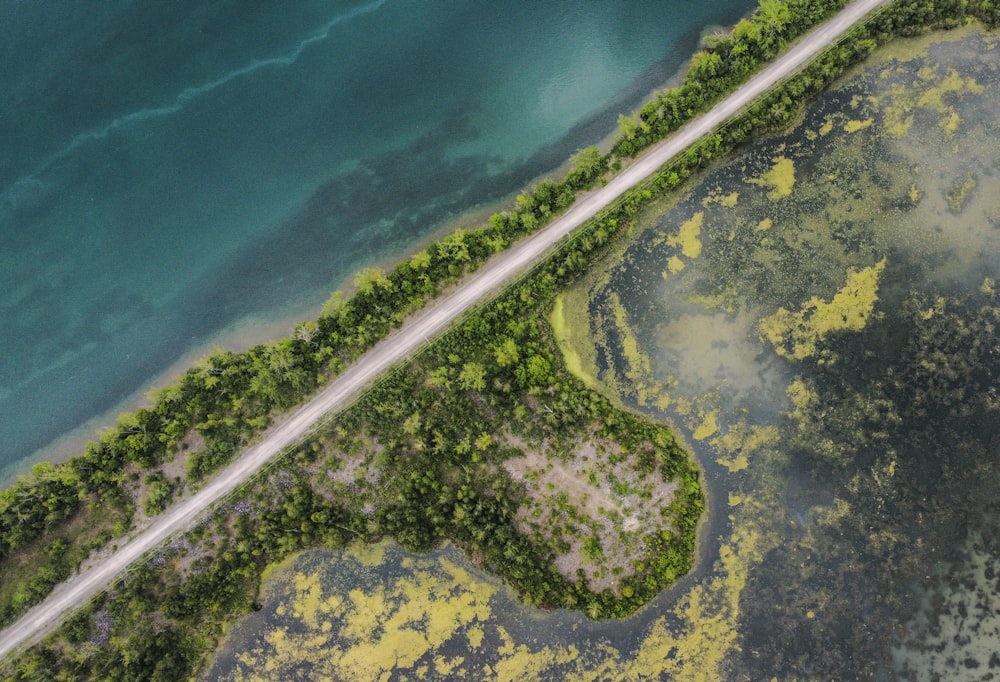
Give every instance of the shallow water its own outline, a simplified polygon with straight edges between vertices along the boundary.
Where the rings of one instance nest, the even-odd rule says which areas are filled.
[[[988,219],[997,190],[998,123],[990,105],[1000,94],[999,59],[991,38],[972,33],[897,45],[819,100],[790,133],[749,146],[680,195],[667,198],[644,215],[633,241],[566,296],[563,312],[570,330],[587,330],[593,365],[582,369],[614,388],[625,402],[675,423],[705,467],[710,507],[699,564],[693,574],[627,621],[593,624],[572,613],[539,614],[518,604],[449,550],[423,558],[387,552],[373,573],[358,572],[347,554],[308,554],[269,586],[264,609],[235,628],[214,672],[246,677],[272,661],[276,670],[312,670],[310,660],[349,678],[342,666],[360,657],[398,679],[467,676],[486,679],[564,677],[584,679],[985,679],[995,667],[997,583],[995,527],[997,379],[1000,375],[997,232]],[[462,594],[476,594],[483,611],[462,611],[444,639],[430,641],[425,614],[450,613]],[[336,601],[313,627],[303,626],[314,571],[317,595]],[[373,628],[350,625],[367,603],[390,604]],[[421,642],[419,658],[402,660],[394,653],[401,637]],[[309,656],[309,644],[323,639],[323,656]],[[420,580],[405,573],[420,565]]]
[[[360,652],[395,679],[438,679],[463,674],[479,679],[987,679],[996,669],[998,583],[996,509],[1000,359],[997,231],[992,220],[1000,128],[993,105],[1000,94],[1000,58],[993,38],[969,31],[898,43],[819,99],[793,131],[749,146],[643,216],[634,239],[564,297],[565,328],[585,332],[569,342],[593,347],[582,370],[610,385],[626,403],[675,423],[705,467],[710,505],[700,562],[694,573],[627,621],[593,624],[570,612],[542,614],[522,606],[449,549],[419,558],[384,549],[373,572],[360,571],[350,553],[308,555],[266,584],[264,609],[236,626],[213,672],[245,679],[273,660],[276,670],[311,670],[309,660],[334,669]],[[440,646],[429,646],[413,661],[394,658],[390,630],[373,628],[374,638],[342,626],[367,598],[393,595],[384,623],[407,611],[414,567],[445,582],[450,598],[472,593],[485,611],[464,611]],[[323,632],[323,619],[303,628],[311,575],[318,570],[317,595],[339,601],[329,607],[324,655],[309,657],[306,645]],[[411,628],[421,642],[432,605],[417,599]],[[468,572],[456,583],[450,565]]]
[[[508,196],[562,163],[577,148],[595,143],[613,131],[617,114],[636,106],[652,88],[667,80],[691,52],[704,25],[731,22],[754,5],[747,0],[705,3],[665,2],[546,4],[519,1],[450,3],[395,0],[282,3],[217,2],[4,3],[0,10],[0,82],[5,94],[0,106],[0,342],[0,471],[10,474],[45,456],[51,443],[76,427],[128,402],[178,360],[243,325],[296,318],[315,311],[332,288],[366,263],[397,257],[455,218]]]
[[[820,99],[794,131],[756,144],[704,177],[698,187],[646,214],[644,229],[606,274],[594,276],[587,312],[603,364],[594,368],[629,404],[676,421],[694,442],[715,498],[710,555],[724,571],[728,534],[753,533],[767,549],[744,564],[749,579],[739,593],[740,613],[729,624],[736,636],[719,674],[731,679],[805,675],[825,678],[980,679],[990,671],[996,585],[985,583],[986,521],[996,484],[997,299],[994,280],[999,269],[996,197],[998,61],[992,36],[952,37],[940,43],[900,43],[882,54],[871,67]],[[950,562],[943,578],[936,572],[942,561]]]

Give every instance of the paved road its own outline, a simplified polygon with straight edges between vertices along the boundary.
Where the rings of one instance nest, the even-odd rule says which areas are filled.
[[[285,449],[301,440],[322,416],[344,409],[373,381],[442,331],[469,309],[491,296],[502,286],[538,262],[559,241],[625,192],[659,169],[665,163],[737,113],[776,82],[794,72],[818,52],[838,39],[852,24],[889,0],[855,0],[845,10],[798,42],[792,49],[705,115],[697,119],[649,151],[604,187],[573,206],[567,213],[540,232],[501,254],[471,277],[455,292],[440,300],[388,338],[374,347],[319,394],[190,498],[171,510],[108,558],[57,587],[51,595],[0,635],[0,660],[17,648],[32,644],[56,627],[69,612],[83,605],[107,587],[129,565],[174,534],[191,527],[207,508],[243,483]]]

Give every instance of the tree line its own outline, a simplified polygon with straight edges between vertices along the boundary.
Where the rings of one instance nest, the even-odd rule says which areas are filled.
[[[77,515],[117,509],[127,528],[137,503],[128,493],[128,466],[151,471],[175,453],[194,430],[205,443],[188,457],[188,479],[195,482],[224,465],[238,448],[267,425],[276,413],[301,401],[449,284],[572,204],[577,191],[593,186],[620,162],[663,137],[721,97],[720,82],[730,90],[785,44],[843,5],[840,1],[764,1],[756,14],[740,22],[730,35],[712,39],[695,59],[683,84],[645,104],[636,117],[626,120],[610,155],[591,148],[579,154],[574,168],[561,182],[545,181],[518,197],[512,209],[494,215],[482,229],[456,232],[385,273],[376,269],[360,273],[354,295],[332,297],[319,321],[300,325],[292,338],[256,347],[245,353],[220,352],[187,371],[178,382],[158,392],[151,406],[121,417],[120,423],[65,466],[41,466],[0,494],[0,576],[25,588],[0,605],[0,617],[8,623],[73,569],[58,531]],[[455,366],[445,356],[435,375],[446,395],[486,391],[495,396],[508,395],[516,411],[515,397],[544,385],[546,378],[559,377],[559,361],[550,341],[528,328],[496,328],[488,317],[531,300],[544,301],[588,265],[633,220],[638,210],[657,192],[677,186],[694,171],[751,136],[786,122],[801,104],[876,47],[894,37],[978,19],[992,27],[1000,18],[1000,11],[992,1],[896,2],[713,136],[699,143],[648,183],[605,211],[527,282],[464,323],[461,334],[492,339],[494,363],[471,360]],[[510,518],[504,495],[470,495],[450,484],[446,494],[418,478],[408,478],[398,491],[399,505],[386,507],[378,527],[414,548],[447,534],[474,546],[483,519],[500,519],[489,527],[501,528]],[[359,518],[304,491],[260,519],[253,533],[256,544],[241,540],[256,565],[312,543],[335,544],[365,532]],[[542,561],[529,569],[520,567],[515,540],[499,530],[485,550],[492,566],[517,584],[519,574],[533,577],[518,587],[533,603],[566,604],[563,590]],[[550,385],[548,409],[538,415],[537,428],[552,429],[603,412],[592,393],[565,388],[563,384]],[[18,575],[10,556],[35,544],[48,549],[34,575]],[[482,424],[460,433],[441,432],[439,449],[456,454],[468,437],[470,461]],[[232,608],[244,609],[257,579],[252,571],[237,578],[246,582]],[[401,423],[372,407],[365,412],[374,425],[381,419]],[[597,615],[615,615],[618,602],[613,598]],[[425,499],[436,492],[440,502],[430,514]],[[406,516],[418,503],[425,506],[416,517]],[[550,576],[534,587],[538,575]],[[697,516],[683,521],[696,526]]]

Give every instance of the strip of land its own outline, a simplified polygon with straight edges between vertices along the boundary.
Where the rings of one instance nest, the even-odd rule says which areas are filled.
[[[495,257],[453,293],[433,303],[427,310],[370,350],[315,397],[191,497],[166,511],[149,527],[105,559],[56,588],[48,598],[0,634],[0,658],[40,640],[68,615],[108,587],[125,569],[173,535],[193,526],[210,506],[233,491],[288,448],[300,441],[323,419],[346,408],[390,368],[402,362],[471,309],[491,299],[506,284],[527,272],[553,249],[557,243],[683,151],[730,119],[779,81],[795,73],[815,55],[838,40],[853,25],[889,0],[855,0],[835,17],[805,36],[774,62],[709,111],[645,153],[638,160],[603,187],[575,204],[568,212],[531,237]]]

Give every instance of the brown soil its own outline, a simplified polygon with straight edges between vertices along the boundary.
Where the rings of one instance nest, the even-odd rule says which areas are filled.
[[[527,496],[515,518],[520,530],[551,547],[556,554],[555,568],[565,577],[576,581],[579,569],[584,573],[592,590],[616,589],[621,579],[634,572],[634,563],[646,555],[645,536],[670,528],[661,512],[672,502],[677,483],[662,481],[658,473],[646,476],[638,471],[635,455],[623,455],[615,443],[608,441],[583,442],[566,458],[559,458],[548,448],[526,448],[511,438],[511,444],[522,449],[524,456],[507,460],[504,466],[513,479],[525,485]],[[595,551],[594,538],[601,549]]]

